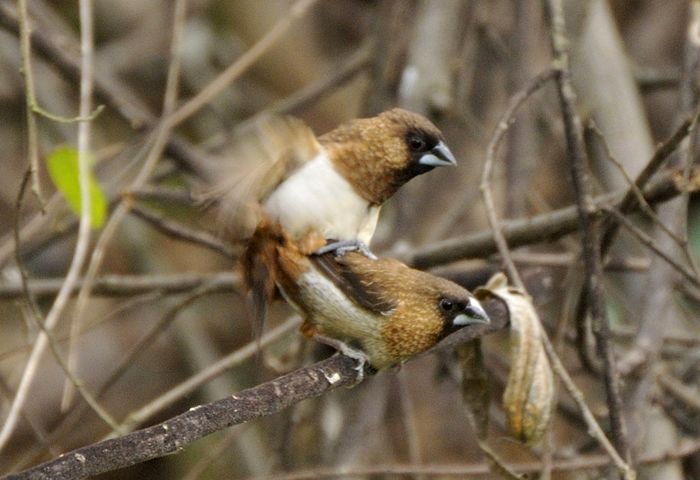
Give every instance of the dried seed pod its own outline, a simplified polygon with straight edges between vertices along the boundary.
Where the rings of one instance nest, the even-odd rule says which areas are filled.
[[[552,371],[541,340],[543,331],[539,318],[529,296],[520,290],[508,285],[504,274],[498,273],[491,278],[487,284],[476,291],[477,299],[492,295],[504,301],[509,311],[510,325],[511,368],[503,398],[508,428],[513,436],[528,444],[536,443],[545,432],[550,419],[554,398],[554,384]]]

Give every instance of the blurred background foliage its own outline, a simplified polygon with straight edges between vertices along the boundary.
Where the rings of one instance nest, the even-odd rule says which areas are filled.
[[[197,166],[225,154],[235,127],[269,109],[298,115],[321,134],[346,120],[399,105],[428,115],[440,126],[460,164],[456,170],[435,171],[414,180],[386,205],[372,248],[379,254],[410,258],[411,251],[439,240],[486,229],[478,186],[487,145],[510,96],[550,64],[551,55],[541,2],[532,0],[320,0],[235,82],[175,129],[190,150],[187,156],[168,148],[146,187],[130,197],[137,206],[200,231],[215,232],[214,216],[189,202],[189,192],[198,186]],[[77,375],[92,392],[98,392],[132,348],[155,328],[156,333],[99,401],[119,421],[227,354],[248,344],[253,336],[245,298],[231,280],[232,258],[161,232],[138,216],[129,214],[107,246],[99,277],[109,275],[122,286],[110,293],[96,288],[84,313]],[[427,355],[353,388],[304,402],[281,414],[214,434],[174,455],[107,475],[102,478],[246,478],[332,466],[346,470],[379,464],[485,464],[463,406],[459,385],[441,367],[447,360]],[[654,150],[697,105],[698,72],[688,68],[686,37],[694,3],[680,0],[569,0],[565,3],[581,117],[595,122],[612,154],[633,178],[647,162]],[[651,338],[652,352],[623,379],[627,414],[638,458],[678,450],[682,438],[697,436],[700,395],[698,292],[631,236],[622,236],[609,255],[624,266],[607,274],[605,288],[619,357],[637,351],[646,311],[664,311]],[[22,313],[12,235],[18,186],[27,167],[24,87],[18,36],[10,18],[15,2],[5,1],[0,40],[0,266],[0,406],[7,411],[37,331]],[[132,97],[117,94],[117,101],[136,102],[153,118],[159,118],[166,81],[173,19],[173,0],[95,0],[96,71]],[[573,203],[557,96],[550,83],[521,110],[496,167],[495,190],[503,218],[532,217]],[[189,0],[184,28],[180,99],[192,98],[290,12],[293,2],[280,0]],[[606,417],[605,393],[600,378],[583,368],[576,351],[573,309],[582,282],[578,235],[516,249],[516,258],[547,329],[561,338],[564,361],[604,425]],[[0,460],[4,472],[27,466],[103,437],[111,428],[76,401],[83,414],[67,428],[60,407],[65,375],[50,354],[45,355],[19,427]],[[46,312],[69,265],[75,243],[76,218],[54,191],[44,167],[39,178],[49,204],[43,216],[35,198],[27,193],[20,221],[23,227],[21,252],[35,288],[46,287],[37,297]],[[108,106],[93,122],[94,173],[114,206],[133,180],[150,147],[145,140],[149,128],[119,113],[98,89],[96,103]],[[202,402],[214,400],[312,361],[312,346],[293,330],[269,347],[149,417],[141,425],[152,424]],[[79,83],[62,68],[58,57],[36,46],[32,53],[38,103],[49,112],[69,117],[77,113]],[[28,0],[33,29],[70,58],[77,59],[78,13],[75,0]],[[602,454],[588,436],[571,399],[562,393],[552,429],[555,462]],[[546,449],[525,447],[506,436],[499,400],[492,403],[490,443],[509,462],[536,462]],[[478,255],[434,269],[474,288],[500,266],[498,257]],[[624,189],[627,183],[608,159],[599,136],[588,134],[596,193]],[[77,125],[40,118],[38,144],[42,160],[60,145],[76,145]],[[492,398],[499,399],[507,372],[507,334],[487,338],[485,363],[493,380]],[[700,478],[700,454],[696,453],[642,470],[645,478]],[[186,273],[198,279],[198,287],[185,286],[176,292],[135,284]],[[700,219],[695,199],[691,199],[688,220],[689,243],[698,256]],[[604,469],[555,471],[554,478],[599,478]],[[281,325],[292,312],[281,303],[273,309],[266,330]],[[67,351],[72,304],[54,334]],[[655,381],[659,372],[686,388],[690,401]],[[653,283],[666,285],[658,305],[648,305]],[[655,225],[647,219],[639,224],[653,235]],[[639,385],[650,378],[650,386],[639,393]],[[318,96],[303,95],[318,87]]]

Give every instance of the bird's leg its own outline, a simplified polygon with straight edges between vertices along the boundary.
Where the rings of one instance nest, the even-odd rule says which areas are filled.
[[[314,255],[322,255],[331,252],[333,252],[336,257],[341,257],[346,253],[352,251],[358,251],[370,259],[374,260],[378,259],[370,250],[368,246],[362,241],[358,239],[352,240],[344,240],[331,242],[313,252]]]
[[[356,382],[353,386],[361,382],[364,378],[365,366],[369,366],[369,369],[373,370],[369,362],[368,356],[360,350],[354,349],[347,344],[337,339],[318,334],[315,334],[313,338],[320,343],[332,347],[342,354],[353,359],[357,362],[355,369],[357,372]]]

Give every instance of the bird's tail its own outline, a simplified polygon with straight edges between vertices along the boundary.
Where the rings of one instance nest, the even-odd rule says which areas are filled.
[[[309,256],[314,251],[325,244],[325,240],[320,233],[310,232],[300,239],[291,239],[278,223],[263,217],[256,228],[240,260],[243,281],[250,294],[253,316],[253,330],[259,345],[265,323],[268,305],[282,292],[288,300],[294,297],[298,287],[296,281],[302,273],[312,267]]]
[[[277,223],[264,220],[259,223],[240,258],[240,265],[245,286],[251,295],[256,338],[260,339],[267,311],[267,305],[274,300],[276,292],[276,282],[278,275],[278,248],[287,242],[285,233]]]

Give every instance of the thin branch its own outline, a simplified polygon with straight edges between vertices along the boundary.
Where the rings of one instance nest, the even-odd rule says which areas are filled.
[[[661,70],[648,67],[644,67],[636,66],[634,73],[635,81],[644,94],[657,90],[670,89],[677,89],[679,85],[681,76],[679,69],[675,68]]]
[[[487,148],[486,159],[482,174],[480,187],[485,205],[488,220],[492,231],[495,243],[512,280],[517,287],[524,290],[524,285],[511,258],[507,243],[504,237],[502,228],[498,218],[490,187],[491,176],[498,149],[509,128],[515,122],[515,114],[528,98],[558,74],[556,69],[548,69],[535,77],[521,90],[511,97],[508,106],[498,121],[496,129]]]
[[[356,374],[354,360],[348,357],[337,355],[330,358],[271,381],[208,404],[194,407],[182,414],[158,424],[118,438],[109,439],[75,450],[43,464],[15,475],[7,476],[6,480],[39,479],[62,480],[83,478],[118,469],[177,452],[190,443],[227,427],[276,413],[302,400],[315,397],[342,386],[349,386],[354,383]]]
[[[611,207],[605,209],[616,221],[636,237],[639,241],[665,261],[674,269],[695,285],[700,287],[700,278],[690,269],[677,261],[668,254],[659,248],[656,241],[618,211],[617,209]]]
[[[501,119],[489,145],[481,183],[481,188],[495,242],[502,258],[506,259],[513,281],[518,288],[525,292],[526,289],[510,257],[510,253],[498,220],[489,187],[490,176],[498,145],[507,132],[508,128],[514,121],[514,115],[520,105],[533,93],[552,78],[559,78],[562,72],[557,69],[551,69],[535,77],[525,88],[514,95]],[[562,380],[567,390],[577,403],[590,432],[599,442],[616,465],[623,471],[630,471],[628,466],[608,440],[586,403],[583,394],[576,386],[569,375],[551,344],[546,332],[542,328],[542,342],[551,361],[555,372]],[[493,456],[491,451],[481,446],[497,467],[502,465]],[[502,474],[509,476],[514,474],[506,469]]]
[[[78,228],[79,220],[72,217],[58,228],[52,223],[56,216],[54,211],[60,202],[65,209],[65,200],[57,193],[47,202],[47,215],[37,214],[21,228],[20,237],[23,241],[22,256],[29,256],[35,255],[64,238],[75,233]],[[192,206],[191,194],[187,191],[162,188],[150,186],[144,186],[141,190],[129,190],[123,194],[141,200],[153,200],[170,204],[177,204]],[[14,242],[10,235],[0,240],[0,266],[4,265],[9,257],[14,251]],[[110,211],[118,200],[118,195],[107,192]],[[50,231],[42,236],[28,241],[42,229]]]
[[[604,375],[612,434],[615,446],[629,464],[631,457],[625,423],[622,412],[622,403],[619,386],[619,380],[610,335],[603,286],[603,274],[600,245],[600,228],[594,217],[595,209],[588,170],[588,162],[581,122],[576,112],[576,98],[571,81],[568,47],[562,0],[546,0],[545,7],[549,17],[551,46],[555,62],[561,69],[556,78],[567,143],[567,157],[569,161],[576,199],[580,227],[582,235],[582,250],[584,263],[587,298],[587,304],[591,315],[598,348],[605,366]],[[627,465],[620,465],[621,474],[627,478],[633,478],[636,473]]]
[[[584,421],[588,427],[590,433],[600,444],[623,475],[626,480],[634,480],[636,476],[635,472],[619,454],[615,448],[610,442],[591,411],[586,402],[582,392],[578,389],[559,358],[546,333],[542,335],[542,341],[552,365],[554,371],[562,381],[567,392],[572,396],[583,416]]]
[[[241,284],[239,275],[232,272],[221,272],[210,274],[189,273],[169,274],[123,275],[105,275],[97,278],[93,284],[92,294],[109,297],[126,297],[156,291],[166,294],[176,294],[190,291],[206,284],[212,284],[217,292],[228,292],[238,290]],[[64,278],[47,278],[43,279],[28,279],[29,292],[38,297],[43,297],[55,295],[59,292],[64,282]],[[20,283],[6,283],[0,286],[0,299],[13,299],[22,297],[22,287]],[[76,293],[84,281],[81,277],[72,287],[71,294]]]
[[[292,6],[287,14],[283,17],[260,39],[247,51],[201,91],[182,105],[173,113],[166,118],[165,123],[172,129],[212,101],[217,95],[245,72],[278,41],[282,38],[289,28],[299,20],[317,0],[297,0]]]
[[[239,365],[253,356],[264,348],[290,333],[294,329],[300,325],[300,319],[295,316],[263,335],[259,340],[252,341],[222,358],[213,364],[172,388],[149,403],[128,415],[124,420],[120,428],[126,431],[130,431],[192,393],[198,388],[229,370]]]
[[[158,230],[174,238],[200,245],[217,252],[226,257],[231,258],[237,257],[233,248],[207,232],[191,229],[177,222],[165,218],[148,209],[133,204],[130,208],[130,213],[144,220]]]
[[[155,128],[158,120],[151,112],[148,106],[137,97],[133,91],[102,65],[99,71],[95,73],[95,93],[99,100],[107,105],[128,122],[131,127],[136,129]],[[55,26],[48,25],[53,28],[38,29],[31,32],[31,39],[35,53],[54,66],[71,82],[79,82],[80,74],[80,60],[71,53],[78,49],[73,45],[77,42],[65,34],[57,35]],[[200,172],[200,159],[195,147],[183,138],[175,135],[168,140],[167,153],[174,159],[187,171]],[[9,2],[0,2],[0,26],[16,34],[19,30],[19,23],[16,12],[10,7]]]
[[[683,141],[690,133],[692,126],[696,124],[700,113],[699,108],[691,118],[686,118],[670,137],[666,141],[659,145],[649,161],[638,175],[634,182],[630,186],[622,200],[616,208],[623,214],[631,213],[635,209],[644,208],[645,201],[641,203],[638,194],[650,181],[653,176],[671,160],[672,155],[681,145]],[[581,290],[577,304],[576,313],[576,325],[579,332],[579,356],[583,365],[590,371],[595,373],[600,371],[599,362],[592,352],[587,317],[586,289]],[[605,255],[612,245],[621,223],[615,220],[613,216],[609,215],[602,220],[601,231],[601,256]],[[619,363],[618,368],[628,367]],[[614,161],[613,156],[609,154],[608,158]],[[627,360],[623,360],[623,364],[628,364]],[[607,143],[603,143],[607,148]]]
[[[612,163],[621,175],[629,187],[629,192],[634,195],[634,199],[637,203],[641,212],[647,216],[672,239],[681,248],[687,248],[687,242],[685,242],[668,227],[664,223],[645,199],[641,190],[632,179],[625,168],[620,161],[615,158],[602,132],[598,127],[593,120],[590,120],[586,128],[598,137],[604,149],[606,160]]]
[[[18,7],[20,38],[20,43],[22,59],[22,71],[25,82],[25,112],[27,127],[27,152],[32,180],[32,190],[44,209],[44,200],[42,196],[40,185],[39,175],[38,129],[33,107],[36,104],[35,93],[31,61],[31,45],[30,40],[31,30],[27,8],[26,0],[19,0],[17,3]]]
[[[621,213],[626,214],[633,210],[637,205],[637,200],[635,190],[643,190],[654,174],[662,168],[670,158],[672,153],[678,148],[683,140],[689,135],[691,125],[697,121],[700,114],[700,107],[693,117],[685,119],[681,124],[667,140],[658,146],[652,157],[644,168],[639,174],[635,180],[634,187],[630,187],[622,200],[617,207]],[[604,223],[602,227],[601,242],[601,251],[603,255],[609,250],[617,230],[615,223]]]
[[[324,95],[340,87],[352,79],[358,74],[366,70],[370,65],[374,48],[372,42],[367,42],[338,65],[334,66],[327,75],[288,96],[264,110],[272,112],[288,114],[297,112],[305,108],[319,99]]]
[[[580,263],[580,257],[572,252],[553,253],[541,252],[511,252],[511,257],[516,264],[527,265],[533,265],[550,267],[569,268]],[[650,263],[649,259],[643,256],[618,256],[605,259],[604,267],[608,271],[645,272],[649,270]]]
[[[90,201],[88,177],[90,166],[89,158],[91,125],[89,120],[82,120],[78,127],[78,163],[81,205],[79,232],[75,252],[64,283],[44,323],[46,331],[51,332],[60,319],[74,285],[77,280],[88,252],[90,235]],[[81,41],[81,71],[79,115],[84,118],[89,117],[92,107],[93,38],[92,9],[92,0],[79,0]],[[20,412],[27,398],[41,359],[48,345],[48,337],[43,331],[40,332],[25,368],[15,397],[0,434],[0,451],[6,445],[18,422]]]
[[[263,477],[255,477],[255,480],[317,480],[329,478],[360,477],[381,477],[411,475],[419,474],[426,476],[469,478],[476,476],[486,476],[492,473],[488,464],[434,464],[420,465],[380,464],[365,467],[345,468],[321,468],[284,473],[277,473]],[[604,455],[589,455],[567,460],[558,460],[553,462],[552,470],[558,472],[572,472],[606,468],[610,464],[610,459]],[[650,465],[664,463],[677,459],[688,457],[700,451],[700,440],[695,439],[682,442],[679,448],[658,454],[642,456],[639,460],[639,464]],[[525,474],[532,473],[536,474],[541,472],[544,466],[542,462],[510,463],[512,470]]]
[[[107,247],[128,212],[132,202],[121,201],[111,216],[98,240],[91,257],[84,281],[79,293],[71,327],[71,344],[69,348],[72,369],[77,368],[78,356],[75,343],[80,333],[83,318],[91,292],[91,286],[98,273]],[[174,20],[170,52],[170,62],[167,75],[165,92],[163,102],[163,116],[169,115],[174,109],[178,93],[181,63],[180,58],[180,53],[186,17],[187,0],[176,0],[174,8]],[[153,134],[153,145],[135,178],[131,183],[130,188],[136,190],[144,186],[155,169],[167,142],[172,127],[163,121]],[[72,399],[72,391],[67,385],[60,405],[64,411]]]
[[[21,184],[19,193],[17,197],[14,231],[17,248],[15,257],[21,280],[22,289],[28,315],[41,333],[47,337],[51,351],[56,361],[64,372],[68,381],[78,390],[89,406],[102,420],[113,428],[117,428],[118,424],[106,410],[98,403],[96,398],[89,392],[78,378],[72,374],[69,365],[64,359],[57,342],[52,333],[46,329],[42,313],[35,298],[29,290],[28,285],[28,274],[19,253],[19,220],[21,213],[22,202],[27,184],[31,177],[31,170],[28,169]]]
[[[316,397],[342,386],[354,386],[357,382],[356,360],[338,354],[327,359],[217,401],[191,408],[186,412],[156,425],[117,438],[107,439],[71,452],[20,473],[4,477],[5,480],[43,479],[59,480],[76,479],[111,471],[176,452],[196,440],[227,427],[276,413],[303,400]],[[504,327],[507,323],[507,315],[500,301],[495,300],[483,303],[492,320],[492,324],[463,329],[447,338],[460,334],[461,341],[475,338]]]
[[[687,406],[700,413],[700,392],[686,383],[680,380],[668,372],[662,372],[656,376],[656,380],[665,392],[679,400]]]
[[[160,319],[133,347],[109,376],[98,393],[102,396],[110,387],[116,383],[133,363],[138,356],[142,353],[177,319],[179,314],[187,307],[204,296],[212,292],[211,286],[205,285],[200,288],[192,292],[170,308],[162,315]],[[113,433],[124,433],[121,425],[113,429]]]
[[[116,382],[122,378],[137,357],[160,336],[163,331],[174,321],[182,310],[195,301],[214,292],[214,285],[204,285],[172,306],[126,354],[105,379],[96,394],[97,399],[102,398]],[[216,377],[235,367],[254,354],[254,350],[246,345],[228,355],[184,382],[142,408],[152,407],[151,415],[154,415],[164,408],[190,394],[197,388]],[[48,442],[56,442],[60,438],[70,433],[75,425],[81,421],[86,410],[84,404],[74,404],[65,414],[62,420],[51,432],[48,438]],[[298,325],[299,321],[291,321],[279,326],[261,338],[261,344],[265,346],[275,341]],[[22,468],[31,462],[41,453],[35,448],[19,462],[15,468]],[[127,433],[133,430],[134,425],[123,422],[112,430]],[[182,385],[189,385],[189,389],[182,389]],[[180,395],[173,395],[176,391]]]
[[[406,253],[397,252],[396,256],[400,257],[406,262],[417,268],[428,268],[468,258],[482,258],[498,251],[491,228],[476,233],[435,242]],[[512,248],[547,241],[553,241],[578,230],[578,213],[575,205],[528,218],[501,222],[502,230],[507,243]],[[675,180],[675,169],[666,172],[644,190],[645,199],[651,204],[657,204],[680,195],[684,187]],[[604,205],[618,205],[626,192],[618,192],[594,197],[593,202],[594,213],[601,215]],[[687,187],[693,191],[698,188],[692,181]],[[693,176],[700,175],[700,168],[695,168]]]

